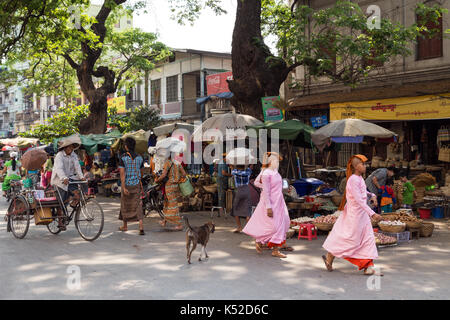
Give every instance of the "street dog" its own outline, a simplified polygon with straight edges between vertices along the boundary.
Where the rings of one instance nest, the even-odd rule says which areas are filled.
[[[186,246],[188,263],[191,264],[191,257],[192,253],[196,248],[197,244],[202,244],[202,250],[200,256],[199,261],[202,261],[203,250],[205,253],[205,258],[209,258],[206,250],[206,246],[209,240],[210,234],[215,232],[215,226],[211,221],[199,227],[191,227],[187,218],[188,217],[184,217],[187,226],[186,237]],[[191,242],[192,244],[192,250],[191,247]]]

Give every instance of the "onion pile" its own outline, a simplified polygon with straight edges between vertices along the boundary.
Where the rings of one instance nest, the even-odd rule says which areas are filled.
[[[306,217],[301,217],[299,218],[293,219],[292,218],[291,223],[306,223],[311,222],[315,219],[314,218]]]
[[[378,223],[380,224],[386,225],[397,226],[405,226],[405,223],[395,220],[397,221],[382,221]]]
[[[336,216],[332,215],[328,215],[324,216],[321,216],[314,219],[314,222],[318,223],[333,224],[336,222],[337,218]]]
[[[397,239],[393,237],[388,236],[381,233],[374,233],[377,246],[378,245],[382,245],[393,244],[397,242]]]

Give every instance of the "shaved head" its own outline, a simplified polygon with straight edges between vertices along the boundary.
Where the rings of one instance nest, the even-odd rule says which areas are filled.
[[[352,167],[355,169],[358,165],[358,164],[362,163],[361,159],[357,158],[359,157],[354,157],[352,160]]]

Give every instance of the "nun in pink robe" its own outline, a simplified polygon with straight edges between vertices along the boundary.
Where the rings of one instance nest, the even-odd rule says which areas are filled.
[[[347,201],[342,213],[337,220],[332,230],[323,245],[323,248],[336,257],[345,259],[358,266],[360,270],[373,266],[373,259],[378,258],[378,254],[373,230],[371,222],[371,217],[376,213],[367,205],[367,198],[368,194],[364,179],[360,176],[354,174],[347,180],[346,193],[346,199]]]
[[[284,199],[282,191],[282,178],[278,171],[267,168],[262,170],[255,180],[255,185],[262,189],[259,203],[247,224],[243,230],[244,233],[254,238],[257,243],[268,244],[268,248],[275,248],[282,247],[286,241],[286,234],[290,226],[290,217]],[[274,217],[269,217],[267,213],[271,207]]]

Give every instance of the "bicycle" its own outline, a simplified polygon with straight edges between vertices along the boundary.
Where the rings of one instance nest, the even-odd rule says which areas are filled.
[[[43,213],[45,208],[49,208],[52,214],[48,217],[39,217],[39,221],[46,225],[50,233],[57,235],[61,232],[60,223],[67,227],[73,219],[75,226],[80,236],[87,241],[94,241],[99,237],[103,229],[104,223],[104,214],[102,208],[95,199],[86,196],[80,184],[88,183],[85,181],[70,181],[69,184],[76,184],[80,198],[75,205],[71,206],[72,210],[70,214],[64,202],[62,203],[60,193],[58,189],[52,190],[54,197],[48,198],[35,198],[36,190],[26,190],[14,197],[8,208],[7,215],[7,232],[11,231],[16,238],[23,239],[26,235],[29,229],[31,217],[34,217],[36,222],[36,214]],[[62,215],[58,215],[58,209],[61,209]]]

